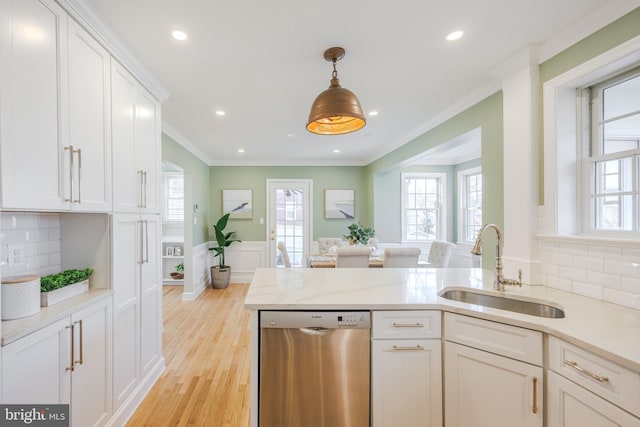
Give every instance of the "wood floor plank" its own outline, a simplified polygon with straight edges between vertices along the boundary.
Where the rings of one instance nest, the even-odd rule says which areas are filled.
[[[149,426],[179,426],[244,427],[249,425],[250,405],[249,387],[250,361],[249,340],[250,336],[249,321],[249,311],[244,309],[243,304],[249,284],[231,284],[225,289],[208,288],[194,301],[182,301],[182,286],[163,286],[163,350],[167,368],[126,425],[130,427]]]

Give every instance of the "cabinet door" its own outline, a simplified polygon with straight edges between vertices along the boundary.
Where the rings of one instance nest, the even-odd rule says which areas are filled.
[[[67,317],[7,345],[2,348],[2,395],[4,404],[70,404],[71,358],[70,321]]]
[[[120,64],[113,61],[112,70],[112,116],[113,158],[115,170],[113,182],[113,211],[124,212],[146,212],[155,213],[159,212],[159,169],[161,160],[160,155],[160,105]]]
[[[142,261],[141,253],[139,219],[139,215],[123,214],[112,215],[112,281],[114,293],[113,344],[113,395],[114,411],[119,407],[133,391],[140,378],[139,362],[140,358],[140,321],[139,266]]]
[[[160,233],[161,227],[159,215],[147,215],[142,217],[141,223],[143,240],[143,262],[141,266],[140,292],[141,302],[140,324],[141,328],[141,375],[143,379],[155,365],[161,356],[162,347],[161,343],[162,325],[162,288],[160,268]]]
[[[160,109],[159,102],[145,89],[138,85],[136,89],[136,112],[135,145],[136,173],[142,173],[141,185],[135,187],[140,191],[138,195],[142,211],[150,213],[159,213],[159,199],[160,181],[159,170],[161,161],[160,150]]]
[[[0,2],[0,61],[2,68],[0,75],[0,153],[2,188],[2,208],[65,210],[61,170],[62,159],[65,155],[63,144],[65,130],[60,125],[66,99],[66,13],[52,0],[11,0]]]
[[[441,340],[372,340],[372,407],[373,427],[413,426],[418,427],[442,426]]]
[[[512,427],[525,426],[530,427],[543,425],[543,369],[539,367],[472,348],[445,341],[445,418],[447,426],[476,427]]]
[[[110,120],[110,55],[100,44],[72,19],[68,21],[69,117],[69,145],[74,151],[65,156],[65,163],[73,159],[73,164],[65,164],[64,170],[74,171],[72,175],[64,173],[66,198],[72,199],[71,209],[86,211],[110,211],[112,194],[111,183],[111,143]]]
[[[623,410],[600,397],[583,388],[552,371],[548,371],[548,427],[611,427],[615,426],[636,427],[640,426],[640,420]]]
[[[74,327],[75,338],[74,359],[75,368],[72,377],[71,410],[71,421],[73,426],[98,426],[106,423],[111,414],[111,327],[112,309],[110,300],[108,299],[78,312],[72,316],[71,320]]]

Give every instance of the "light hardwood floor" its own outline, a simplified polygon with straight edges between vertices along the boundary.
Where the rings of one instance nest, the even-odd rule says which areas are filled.
[[[249,384],[250,360],[249,337],[249,311],[242,307],[249,284],[230,284],[227,289],[216,289],[208,288],[194,301],[181,301],[182,286],[163,286],[163,351],[166,361],[166,369],[126,426],[214,426],[245,427],[249,425],[249,407],[250,403]]]

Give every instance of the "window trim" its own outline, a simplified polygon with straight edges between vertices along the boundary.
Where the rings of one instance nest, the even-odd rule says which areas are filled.
[[[184,223],[185,214],[184,199],[184,175],[181,173],[168,173],[166,172],[162,174],[163,192],[162,215],[162,221],[165,223],[177,224]],[[172,220],[168,219],[168,204],[169,198],[167,193],[168,185],[169,180],[176,177],[180,177],[183,181],[183,198],[182,196],[183,204],[183,220]]]
[[[465,213],[467,206],[468,196],[467,177],[471,175],[482,175],[482,167],[479,166],[459,171],[458,170],[457,177],[458,186],[457,191],[458,215],[458,221],[457,236],[456,236],[458,244],[469,244],[471,245],[475,242],[464,239],[464,235],[466,232],[466,226],[467,226]],[[483,203],[484,201],[484,187],[483,189]]]
[[[596,234],[583,232],[582,226],[584,222],[579,207],[579,198],[583,189],[579,188],[578,176],[582,176],[581,163],[577,161],[581,156],[579,151],[583,145],[575,142],[584,135],[576,121],[577,114],[581,113],[576,97],[577,90],[616,74],[635,68],[640,61],[640,36],[637,36],[543,83],[544,157],[544,194],[543,219],[541,230],[543,234],[552,235],[587,236],[609,238],[619,240],[638,239],[628,232],[618,233],[600,232]]]
[[[446,172],[403,172],[401,175],[400,185],[401,201],[401,243],[423,244],[434,241],[429,239],[423,240],[406,240],[405,199],[404,182],[406,178],[435,178],[439,179],[439,192],[440,198],[439,202],[440,208],[440,213],[437,224],[437,231],[435,240],[446,240],[446,236],[447,216],[448,212],[447,207],[447,193],[446,195],[447,184],[446,180],[447,176]]]

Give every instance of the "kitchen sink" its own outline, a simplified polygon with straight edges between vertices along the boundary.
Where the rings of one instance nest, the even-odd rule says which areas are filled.
[[[445,289],[438,294],[444,298],[455,301],[510,311],[539,317],[550,318],[564,318],[565,314],[563,309],[545,303],[502,296],[489,294],[473,290],[449,289]]]

